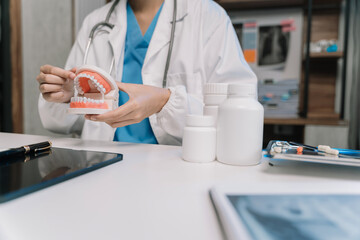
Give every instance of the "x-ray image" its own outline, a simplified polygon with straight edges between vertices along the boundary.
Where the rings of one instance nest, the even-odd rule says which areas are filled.
[[[271,65],[284,64],[282,67],[283,69],[285,64],[289,48],[290,32],[282,32],[282,26],[278,25],[279,26],[264,26],[259,28],[259,34],[258,57],[258,65],[261,66]]]
[[[360,207],[359,203],[360,199],[360,195],[253,195],[246,196],[236,195],[234,196],[228,196],[239,217],[253,239],[270,240],[334,240],[342,239],[351,240],[356,240],[360,239],[360,231],[359,227],[360,221]]]

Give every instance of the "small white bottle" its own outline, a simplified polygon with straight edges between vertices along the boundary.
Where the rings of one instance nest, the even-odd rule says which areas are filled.
[[[218,111],[219,106],[227,99],[228,85],[227,83],[206,83],[204,87],[204,101],[205,105],[203,110],[204,114],[205,115],[214,116],[215,120],[215,127],[217,123]]]
[[[263,129],[264,121],[264,110],[262,105],[257,100],[257,88],[255,84],[230,84],[228,88],[228,98],[224,103],[220,105],[218,118],[217,131],[217,160],[223,163],[233,165],[255,165],[261,162],[262,154]]]
[[[214,126],[214,117],[210,116],[194,115],[188,115],[186,118],[186,126],[184,130],[182,149],[182,155],[184,160],[191,162],[203,163],[210,162],[215,160],[216,150],[216,130]]]

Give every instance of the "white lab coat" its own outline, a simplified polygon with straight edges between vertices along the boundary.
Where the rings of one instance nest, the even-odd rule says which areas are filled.
[[[211,0],[178,0],[178,5],[174,45],[167,80],[167,88],[171,90],[171,95],[167,103],[159,113],[150,116],[150,123],[157,140],[160,144],[181,145],[186,114],[202,114],[203,104],[203,84],[216,82],[223,83],[236,82],[257,83],[255,74],[251,70],[244,59],[235,31],[227,14],[219,5]],[[113,55],[115,58],[115,69],[111,74],[117,81],[121,81],[123,72],[124,46],[127,25],[126,16],[126,0],[121,0],[110,19],[115,26],[110,32],[100,31],[96,36],[89,52],[88,63],[109,70]],[[84,139],[113,140],[115,129],[104,123],[85,120],[83,116],[71,115],[65,113],[70,104],[46,102],[40,95],[39,102],[39,111],[42,122],[46,129],[60,133],[77,133]],[[165,0],[163,8],[161,12],[146,55],[142,71],[143,85],[162,87],[163,76],[168,50],[173,12],[173,0]],[[68,58],[65,68],[69,69],[81,66],[89,33],[91,29],[95,24],[104,20],[110,8],[111,2],[103,7],[94,11],[86,17]]]

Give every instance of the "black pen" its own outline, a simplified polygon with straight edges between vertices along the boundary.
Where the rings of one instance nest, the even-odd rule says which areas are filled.
[[[22,155],[31,154],[35,154],[35,153],[50,149],[51,149],[52,144],[50,141],[46,141],[46,142],[37,143],[35,144],[27,145],[17,148],[12,148],[8,150],[0,152],[0,160],[7,159],[18,156]]]
[[[290,141],[289,144],[290,144],[303,147],[311,150],[317,151],[318,150],[317,147],[307,145],[299,143],[293,142]]]
[[[49,156],[52,152],[51,148],[47,150],[39,151],[37,153],[21,155],[14,156],[10,158],[7,158],[1,159],[0,163],[0,167],[12,165],[14,163],[21,162],[26,163],[32,160],[42,158],[40,157]]]

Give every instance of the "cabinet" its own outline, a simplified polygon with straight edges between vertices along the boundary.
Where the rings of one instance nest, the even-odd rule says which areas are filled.
[[[276,138],[289,140],[289,139],[303,142],[304,138],[304,129],[306,125],[327,125],[346,126],[348,123],[344,119],[344,94],[346,74],[347,34],[348,36],[348,19],[345,19],[344,35],[344,46],[339,46],[339,51],[330,53],[326,52],[316,53],[311,53],[308,47],[310,42],[314,42],[324,39],[329,40],[336,39],[340,39],[340,29],[344,26],[339,26],[339,22],[342,0],[294,0],[290,1],[282,0],[219,0],[218,3],[228,11],[239,10],[269,9],[289,8],[293,7],[302,8],[304,12],[303,37],[303,51],[302,72],[300,84],[300,114],[298,118],[287,119],[281,118],[269,118],[265,119],[265,131],[264,142]],[[343,68],[338,70],[338,60],[343,57]],[[339,111],[335,108],[337,99],[340,104]],[[341,76],[340,85],[337,81],[338,76]]]
[[[21,46],[21,27],[20,0],[1,0],[0,4],[1,14],[1,22],[0,29],[1,33],[0,44],[0,121],[0,131],[21,133],[23,130],[22,96],[22,69]]]

